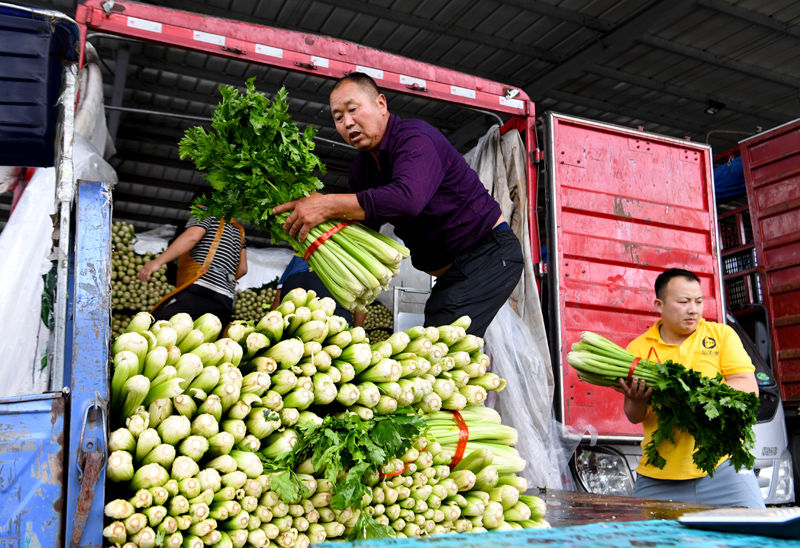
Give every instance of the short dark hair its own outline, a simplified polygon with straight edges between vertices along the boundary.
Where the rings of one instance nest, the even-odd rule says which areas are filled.
[[[346,75],[336,81],[331,91],[331,93],[347,82],[354,82],[367,92],[376,97],[382,93],[380,89],[372,77],[364,73],[358,72],[354,72]]]
[[[695,274],[687,270],[678,268],[672,268],[663,272],[656,278],[655,285],[655,292],[658,299],[663,299],[668,283],[675,278],[680,277],[700,283],[700,278]]]

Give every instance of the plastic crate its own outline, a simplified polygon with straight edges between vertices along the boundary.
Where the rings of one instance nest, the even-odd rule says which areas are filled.
[[[731,248],[740,245],[738,232],[737,230],[735,218],[728,218],[720,220],[719,226],[723,250]]]
[[[750,269],[755,267],[754,252],[751,248],[723,258],[723,274],[727,275]]]
[[[729,280],[725,282],[727,297],[727,303],[729,307],[736,307],[744,305],[748,302],[746,287],[746,283],[744,278],[736,278],[738,279]]]
[[[58,101],[61,90],[64,62],[78,62],[79,31],[76,25],[44,10],[33,10],[0,5],[0,80],[3,92],[0,102],[0,165],[35,167],[49,167],[54,165],[57,136]]]

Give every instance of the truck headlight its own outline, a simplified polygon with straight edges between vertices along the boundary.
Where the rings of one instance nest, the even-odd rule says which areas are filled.
[[[774,477],[775,485],[775,494],[774,503],[778,504],[782,503],[786,503],[794,501],[794,490],[793,479],[792,460],[790,455],[780,459],[777,465],[777,472]]]
[[[579,448],[575,460],[576,475],[586,491],[598,494],[608,494],[626,496],[631,496],[634,482],[631,471],[624,456],[608,450],[596,448],[588,449]]]

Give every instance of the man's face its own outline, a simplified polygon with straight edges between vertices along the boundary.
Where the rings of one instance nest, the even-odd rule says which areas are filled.
[[[382,140],[387,126],[389,113],[384,95],[372,95],[355,82],[345,82],[332,92],[330,98],[330,104],[333,117],[337,130],[346,142],[362,152],[376,152]]]
[[[679,276],[670,280],[664,292],[663,299],[656,299],[655,306],[661,314],[663,327],[678,335],[689,335],[695,331],[703,312],[703,294],[701,286],[698,282]]]

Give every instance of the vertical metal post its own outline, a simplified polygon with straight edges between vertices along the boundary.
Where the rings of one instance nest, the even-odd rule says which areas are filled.
[[[56,158],[59,158],[56,177],[57,184],[56,195],[56,209],[59,213],[59,246],[57,250],[57,277],[54,346],[51,352],[52,378],[51,390],[60,390],[64,385],[64,363],[66,338],[69,254],[71,245],[70,234],[71,209],[75,192],[75,183],[73,163],[73,148],[75,105],[77,74],[77,64],[73,63],[64,67],[64,84],[60,102],[62,107],[61,138],[57,145]]]
[[[108,356],[109,352],[111,295],[110,283],[111,263],[111,195],[108,183],[81,182],[78,186],[75,221],[73,324],[71,346],[72,351],[69,449],[67,453],[67,490],[65,547],[102,547],[105,470],[104,464],[107,447]]]
[[[128,44],[122,44],[116,53],[115,71],[111,101],[111,106],[118,107],[122,106],[130,55],[130,50]],[[117,110],[111,110],[108,119],[108,129],[111,141],[115,143],[118,130],[121,113]]]

